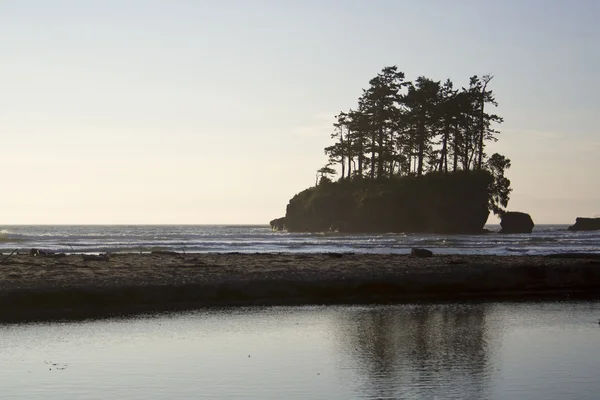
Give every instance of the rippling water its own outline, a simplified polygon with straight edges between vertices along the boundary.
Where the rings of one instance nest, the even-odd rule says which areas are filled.
[[[441,254],[545,254],[557,252],[600,252],[600,232],[569,232],[566,225],[538,225],[532,234],[516,235],[502,235],[495,233],[476,235],[396,234],[297,234],[272,232],[268,226],[203,226],[162,225],[158,226],[5,226],[0,231],[0,252],[6,252],[18,249],[40,248],[66,252],[136,252],[162,249],[191,252],[332,252],[395,253],[408,253],[412,247],[428,247]],[[499,226],[490,226],[492,230],[498,230]]]
[[[600,392],[600,302],[561,302],[556,303],[445,304],[427,305],[245,308],[147,316],[135,319],[120,319],[38,324],[0,325],[0,398],[57,400],[86,399],[486,399],[597,399]]]

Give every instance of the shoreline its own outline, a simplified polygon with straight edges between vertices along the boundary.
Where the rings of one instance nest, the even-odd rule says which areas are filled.
[[[109,261],[84,260],[82,255],[71,254],[61,257],[14,255],[0,264],[0,322],[8,322],[130,315],[149,312],[187,310],[209,307],[233,307],[237,306],[351,304],[464,301],[577,298],[600,299],[600,254],[540,256],[453,256],[439,255],[428,258],[414,258],[407,255],[389,254],[321,253],[195,253],[186,255],[175,253],[145,254],[112,254]]]

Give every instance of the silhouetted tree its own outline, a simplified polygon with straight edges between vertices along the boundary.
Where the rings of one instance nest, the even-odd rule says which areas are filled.
[[[490,200],[489,209],[496,215],[500,216],[504,213],[508,203],[512,189],[510,187],[510,180],[504,176],[505,171],[511,167],[511,160],[497,153],[495,153],[486,162],[488,171],[491,173],[494,178],[490,190]]]
[[[350,110],[347,115],[348,132],[349,142],[349,152],[352,156],[357,158],[357,167],[355,171],[355,176],[362,177],[364,168],[365,158],[365,144],[368,137],[369,127],[369,122],[366,115],[362,112],[360,110]]]
[[[331,164],[328,164],[317,170],[316,181],[315,185],[317,185],[322,182],[323,182],[324,179],[330,182],[331,182],[331,180],[330,176],[333,176],[337,174],[337,171],[331,168]]]
[[[404,73],[399,71],[395,65],[390,67],[386,67],[374,78],[369,81],[370,87],[364,91],[361,100],[361,111],[366,114],[370,124],[370,130],[371,136],[369,146],[371,157],[370,175],[371,179],[383,177],[386,169],[386,163],[391,160],[391,152],[388,145],[391,143],[390,136],[394,126],[394,122],[399,118],[399,110],[398,105],[401,99],[400,91],[403,85]]]
[[[495,106],[498,105],[491,90],[486,90],[489,83],[493,78],[493,76],[488,74],[483,76],[476,87],[480,88],[479,97],[479,131],[478,154],[477,168],[480,169],[483,167],[485,141],[496,141],[495,135],[498,131],[491,129],[491,123],[503,123],[503,118],[493,114],[492,115],[485,113],[485,104],[489,103]]]
[[[442,128],[441,150],[440,151],[439,170],[448,173],[448,157],[450,141],[456,129],[457,121],[457,92],[453,88],[453,84],[451,80],[447,79],[440,89],[439,117],[441,118]]]
[[[365,89],[359,99],[357,108],[338,114],[334,123],[333,144],[324,149],[329,161],[328,167],[339,166],[341,179],[367,176],[371,179],[396,176],[422,175],[430,171],[465,171],[488,168],[490,164],[486,163],[485,144],[495,140],[498,133],[494,128],[494,124],[503,122],[501,117],[486,112],[486,105],[498,106],[489,84],[494,77],[487,75],[471,77],[467,88],[456,90],[452,81],[448,79],[443,83],[421,76],[413,82],[406,82],[404,73],[395,66],[383,68],[379,74],[369,81],[369,87]]]
[[[331,138],[337,141],[331,146],[326,147],[324,150],[326,155],[328,155],[330,164],[334,164],[339,163],[341,166],[341,180],[345,177],[346,158],[349,153],[349,149],[348,140],[344,138],[345,131],[347,136],[348,125],[347,114],[340,112],[336,117],[336,121],[334,124],[334,132],[331,136]],[[347,161],[350,165],[350,160]]]
[[[411,135],[413,139],[411,142],[414,146],[414,153],[417,159],[417,167],[416,172],[417,176],[421,176],[424,171],[424,164],[426,155],[431,151],[433,138],[436,136],[438,127],[440,120],[439,110],[441,101],[441,90],[440,83],[424,77],[419,77],[414,84],[408,85],[408,92],[403,100],[408,109],[407,114],[412,126]]]

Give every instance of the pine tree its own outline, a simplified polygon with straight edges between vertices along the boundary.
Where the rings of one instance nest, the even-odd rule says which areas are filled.
[[[401,99],[400,92],[403,85],[404,77],[404,73],[399,71],[396,66],[382,68],[381,72],[369,82],[370,86],[368,89],[364,90],[361,99],[362,110],[368,117],[370,124],[370,139],[369,148],[371,155],[371,160],[370,175],[371,179],[384,177],[386,165],[391,159],[391,153],[387,144],[392,142],[391,137],[394,121],[397,120],[399,111],[398,106]]]
[[[415,82],[408,87],[408,93],[403,97],[403,102],[408,109],[408,119],[411,123],[412,127],[410,135],[414,138],[411,142],[414,147],[411,151],[417,157],[417,165],[416,172],[417,176],[421,176],[424,171],[425,162],[427,154],[431,152],[433,139],[436,136],[439,123],[439,111],[441,100],[441,91],[440,82],[423,77],[419,77]]]

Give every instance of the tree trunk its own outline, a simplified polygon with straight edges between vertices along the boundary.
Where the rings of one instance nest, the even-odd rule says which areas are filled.
[[[484,136],[484,119],[485,115],[484,113],[485,97],[485,93],[487,86],[487,82],[485,82],[484,86],[483,86],[480,99],[481,105],[479,120],[479,134],[478,153],[477,168],[480,169],[482,168],[483,158]]]
[[[362,136],[359,137],[358,148],[358,174],[362,179],[363,173],[363,159],[364,155],[363,146],[363,140]],[[362,134],[363,133],[359,134],[362,135]]]
[[[453,150],[453,172],[457,171],[458,164],[459,146],[458,142],[459,138],[458,134],[459,135],[457,126],[455,124],[454,129]]]
[[[381,178],[384,174],[384,167],[383,152],[384,154],[383,147],[383,127],[381,121],[380,123],[378,135],[378,153],[377,174],[377,178]]]
[[[343,131],[341,127],[340,129],[340,149],[341,169],[341,180],[343,180],[345,176],[345,159],[344,148]]]
[[[470,121],[468,116],[466,117],[465,118],[465,132],[464,139],[462,144],[464,147],[463,159],[462,161],[464,170],[469,170],[469,150],[471,147],[472,142],[471,133],[469,127],[469,125]]]
[[[347,177],[350,178],[352,174],[352,162],[353,160],[350,154],[348,154],[348,172]]]
[[[376,137],[376,133],[377,132],[373,131],[371,137],[371,163],[370,178],[373,179],[375,178],[375,159]]]
[[[410,175],[413,170],[412,166],[413,160],[413,145],[414,147],[412,132],[409,137],[407,151],[407,161],[408,159],[407,166],[407,175]]]
[[[439,168],[440,171],[444,170],[447,175],[447,147],[449,135],[449,131],[450,127],[448,122],[446,122],[444,128],[444,132],[442,141],[442,145],[440,161]]]
[[[421,119],[419,123],[418,132],[418,159],[417,176],[422,176],[423,170],[424,153],[425,139],[425,132],[424,121]]]

